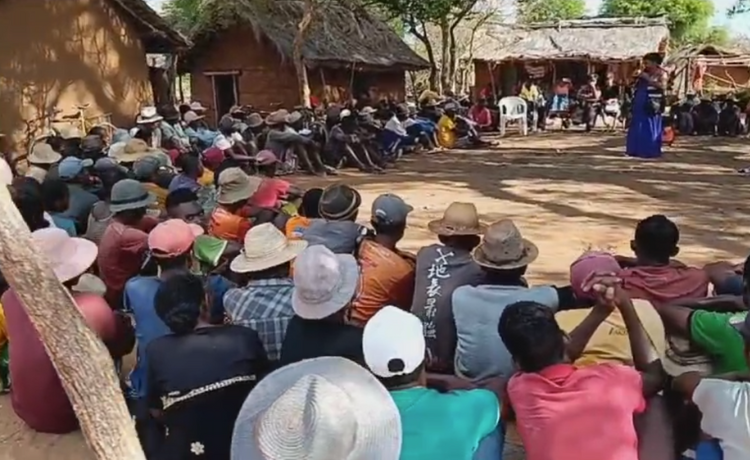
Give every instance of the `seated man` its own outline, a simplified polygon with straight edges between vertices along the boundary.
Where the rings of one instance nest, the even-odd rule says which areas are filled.
[[[296,166],[295,156],[301,160],[303,168],[314,174],[325,175],[328,170],[323,163],[319,154],[318,147],[314,143],[311,138],[301,135],[289,126],[289,113],[285,110],[279,110],[269,115],[265,122],[269,129],[267,136],[265,148],[273,152],[282,164],[293,173]]]
[[[196,112],[188,111],[183,116],[184,121],[187,126],[184,131],[191,143],[197,146],[200,151],[206,150],[212,146],[219,133],[208,128],[203,115],[198,115]]]
[[[326,148],[326,153],[328,161],[340,166],[347,162],[361,170],[367,172],[382,172],[382,168],[376,165],[370,156],[370,152],[361,145],[361,141],[359,137],[356,133],[357,127],[357,120],[347,108],[340,111],[340,118],[341,122],[333,126],[330,132]]]
[[[381,147],[389,157],[397,157],[396,152],[400,151],[404,149],[413,147],[417,142],[417,138],[409,134],[404,123],[408,118],[408,108],[404,105],[398,105],[395,109],[390,111],[388,120],[384,128],[381,133],[380,140]]]
[[[717,126],[719,118],[719,114],[709,98],[701,98],[700,102],[693,110],[693,115],[696,134],[704,136],[717,134]]]
[[[438,140],[441,146],[448,149],[457,148],[468,148],[477,146],[481,146],[485,144],[479,137],[479,133],[457,114],[458,107],[457,104],[450,102],[443,107],[444,112],[437,123],[438,131]]]
[[[631,248],[635,254],[635,258],[617,256],[623,269],[619,274],[625,282],[625,289],[632,298],[647,300],[658,307],[668,303],[705,298],[708,293],[709,278],[703,270],[693,267],[688,267],[673,259],[679,252],[679,230],[676,224],[663,215],[654,215],[639,222],[635,231],[635,238],[631,242]]]
[[[736,103],[734,96],[730,96],[726,101],[722,109],[719,114],[717,129],[718,134],[724,136],[729,136],[733,137],[737,136],[741,133],[740,110]]]

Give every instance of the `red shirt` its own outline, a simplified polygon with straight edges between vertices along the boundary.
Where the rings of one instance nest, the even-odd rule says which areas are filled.
[[[13,388],[11,393],[12,407],[17,416],[31,428],[39,432],[61,434],[72,432],[78,428],[78,422],[70,402],[64,390],[57,373],[37,333],[20,300],[10,288],[1,298],[7,323],[8,336],[12,342],[9,367]],[[117,325],[114,313],[102,297],[86,293],[75,293],[73,297],[88,326],[106,343],[113,343],[116,339]]]
[[[472,120],[476,122],[479,126],[483,127],[487,126],[491,126],[492,122],[491,111],[486,107],[481,107],[476,105],[471,108],[469,115]]]
[[[264,178],[255,194],[250,199],[250,205],[261,208],[276,208],[281,205],[280,201],[286,198],[291,186],[290,182],[277,178]]]
[[[155,225],[156,221],[147,217],[142,222],[141,228],[130,227],[114,220],[110,224],[105,231],[100,241],[97,262],[100,277],[108,289],[104,297],[115,310],[121,306],[125,283],[140,272],[148,246],[147,239],[147,234]]]

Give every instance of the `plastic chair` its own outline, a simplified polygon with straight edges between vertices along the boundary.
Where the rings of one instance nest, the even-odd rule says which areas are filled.
[[[517,121],[522,135],[524,136],[528,135],[527,105],[525,100],[519,97],[504,97],[499,102],[499,125],[501,136],[505,135],[507,121]]]

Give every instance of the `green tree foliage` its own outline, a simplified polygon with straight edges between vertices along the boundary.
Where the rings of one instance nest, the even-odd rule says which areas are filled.
[[[640,16],[649,17],[664,16],[668,18],[673,37],[679,42],[688,37],[707,33],[709,21],[714,12],[713,2],[709,0],[604,0],[601,7],[601,14],[610,17],[636,17]]]
[[[202,20],[202,9],[204,0],[168,0],[163,7],[163,14],[174,28],[184,34],[189,36],[195,29]]]
[[[544,22],[580,18],[584,16],[586,11],[586,5],[585,0],[518,0],[519,17],[519,21],[526,23]]]

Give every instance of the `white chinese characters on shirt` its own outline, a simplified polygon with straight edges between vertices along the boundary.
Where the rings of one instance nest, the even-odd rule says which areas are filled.
[[[429,283],[426,292],[426,297],[424,327],[424,335],[426,339],[436,339],[436,330],[435,319],[437,312],[437,303],[438,299],[441,295],[441,281],[451,277],[447,270],[449,259],[455,255],[454,252],[444,253],[442,248],[437,248],[438,255],[430,267],[427,274]]]

